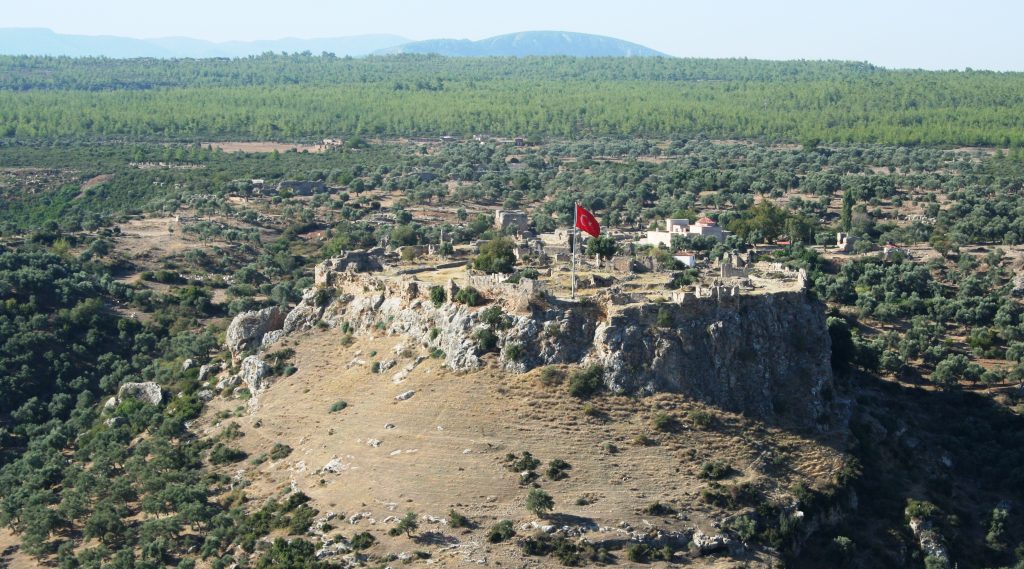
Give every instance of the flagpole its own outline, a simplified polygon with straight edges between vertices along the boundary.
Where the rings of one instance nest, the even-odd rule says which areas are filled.
[[[572,268],[571,293],[571,298],[575,300],[576,290],[576,255],[577,233],[576,227],[578,222],[577,215],[578,217],[578,204],[574,202],[574,221],[572,229],[572,258],[571,262]]]

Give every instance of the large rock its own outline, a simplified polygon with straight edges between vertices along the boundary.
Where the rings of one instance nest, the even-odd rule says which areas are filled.
[[[626,307],[598,326],[589,361],[603,365],[606,384],[614,391],[651,393],[661,391],[679,392],[722,408],[764,419],[785,415],[790,422],[812,428],[828,419],[832,396],[831,343],[824,316],[824,306],[800,291],[772,294],[739,296],[727,302],[710,298],[690,299],[682,303],[653,303]]]
[[[260,310],[240,313],[232,321],[227,330],[226,337],[226,345],[236,362],[245,351],[260,347],[265,334],[272,331],[281,329],[284,324],[284,316],[278,307],[274,306]]]
[[[247,387],[252,394],[258,394],[268,387],[270,383],[268,379],[271,373],[271,368],[261,359],[257,356],[248,356],[242,362],[240,371],[237,375],[238,379]]]
[[[159,405],[162,401],[162,392],[160,386],[154,382],[129,382],[120,386],[117,396],[118,402],[122,401],[129,398],[141,401],[155,405]]]
[[[197,381],[201,383],[208,379],[221,370],[221,363],[215,363],[213,364],[208,364],[202,365],[199,369]]]

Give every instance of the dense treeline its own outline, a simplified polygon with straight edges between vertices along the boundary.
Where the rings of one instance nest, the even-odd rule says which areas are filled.
[[[614,58],[530,57],[449,58],[433,55],[403,55],[354,59],[304,54],[280,55],[269,53],[261,56],[236,59],[124,59],[23,56],[0,56],[0,90],[52,89],[95,90],[144,89],[167,87],[305,85],[336,85],[360,83],[387,83],[401,88],[424,89],[442,88],[447,81],[539,80],[558,81],[729,81],[806,80],[859,77],[884,71],[868,64],[853,62],[768,61],[741,59]]]
[[[278,140],[316,139],[356,133],[389,136],[487,133],[509,135],[544,135],[572,138],[594,135],[667,137],[675,135],[756,138],[777,141],[881,142],[903,144],[1020,145],[1024,140],[1024,73],[889,71],[853,63],[726,60],[524,58],[520,59],[449,59],[427,56],[372,58],[356,60],[298,55],[228,60],[124,60],[11,57],[0,59],[0,138],[26,140],[50,138],[216,140],[236,138]]]

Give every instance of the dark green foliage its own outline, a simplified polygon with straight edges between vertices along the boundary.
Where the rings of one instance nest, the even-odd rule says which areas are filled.
[[[679,423],[675,416],[672,415],[663,411],[660,411],[655,413],[652,419],[652,423],[655,428],[656,429],[663,432],[671,432],[679,428]]]
[[[493,525],[488,531],[487,536],[488,543],[499,543],[507,540],[515,536],[515,532],[513,524],[510,520],[502,520]]]
[[[518,342],[507,344],[504,350],[505,358],[510,361],[519,361],[525,354],[525,349],[522,344]]]
[[[698,476],[700,478],[714,480],[718,480],[726,477],[730,475],[734,472],[733,468],[727,463],[720,461],[709,461],[702,464]]]
[[[465,516],[453,509],[449,510],[449,526],[455,528],[470,528],[474,524]]]
[[[532,488],[528,494],[525,503],[526,509],[539,517],[543,517],[548,512],[554,508],[554,501],[550,494],[539,488]]]
[[[709,412],[702,410],[692,410],[687,413],[687,417],[694,426],[701,429],[709,428],[714,423],[714,416]]]
[[[290,446],[285,444],[279,443],[275,443],[272,448],[269,454],[269,457],[274,460],[281,460],[285,458],[290,455],[293,450]]]
[[[603,235],[587,240],[586,253],[592,256],[597,256],[602,259],[606,260],[610,259],[618,253],[619,247],[617,241],[609,235]]]
[[[329,563],[316,560],[315,553],[316,547],[310,542],[299,539],[287,540],[283,538],[276,538],[271,547],[259,560],[255,565],[256,569],[328,569],[335,566]]]
[[[397,536],[403,534],[409,535],[418,528],[417,514],[413,511],[409,511],[400,519],[396,526],[390,529],[388,533],[392,536]]]
[[[644,513],[650,515],[661,516],[674,515],[676,510],[669,505],[659,502],[653,502],[644,508]]]
[[[669,328],[673,326],[674,320],[672,313],[668,308],[662,307],[658,311],[656,319],[656,325],[661,328]]]
[[[348,405],[346,401],[340,399],[331,405],[329,411],[333,413],[341,411],[347,408]]]
[[[574,371],[570,374],[568,379],[570,395],[582,399],[588,398],[604,390],[605,386],[603,380],[603,368],[597,364],[593,364],[583,369]]]
[[[565,479],[569,476],[566,471],[571,469],[573,467],[568,463],[561,459],[555,459],[550,461],[548,467],[545,472],[545,474],[549,480],[555,481]]]
[[[514,243],[510,240],[506,238],[498,238],[483,244],[480,248],[480,253],[473,262],[473,267],[478,270],[488,273],[511,273],[516,262],[516,258],[514,252]]]
[[[500,306],[492,306],[480,311],[479,316],[480,321],[493,328],[502,328],[505,320],[504,314]]]
[[[731,519],[723,527],[728,530],[734,532],[741,541],[745,543],[750,541],[757,533],[757,524],[755,520],[749,516],[743,515]]]
[[[1006,117],[1021,114],[1012,94],[1022,91],[1019,75],[970,72],[888,71],[860,63],[652,58],[498,58],[443,58],[425,55],[359,59],[267,54],[259,57],[230,60],[150,60],[144,65],[132,60],[7,57],[0,60],[0,108],[10,109],[11,118],[0,135],[29,140],[43,136],[76,137],[156,137],[184,139],[263,139],[274,136],[295,139],[322,136],[324,120],[334,120],[334,131],[354,133],[360,130],[394,136],[483,131],[515,135],[526,126],[537,134],[564,136],[581,133],[669,136],[684,132],[723,138],[770,137],[798,142],[864,140],[911,144],[1009,144],[1022,142]],[[57,105],[79,121],[61,121],[44,111]],[[578,113],[577,98],[592,101],[585,116]],[[343,110],[322,103],[341,98],[348,102]],[[777,101],[770,114],[763,111],[764,100]],[[436,77],[447,78],[438,88]]]
[[[554,366],[548,366],[541,369],[539,379],[542,384],[549,387],[561,384],[565,376],[564,370]]]
[[[247,458],[248,454],[239,449],[229,447],[221,443],[217,443],[210,452],[210,462],[215,465],[219,465],[224,464],[238,462]]]
[[[376,538],[371,534],[367,532],[361,532],[353,535],[349,543],[353,550],[359,551],[370,548],[376,541]]]
[[[474,339],[476,340],[478,350],[483,353],[494,351],[497,347],[498,337],[490,328],[485,328],[477,331],[474,335]]]
[[[510,471],[517,472],[530,471],[536,469],[542,462],[537,459],[528,451],[523,451],[522,456],[513,453],[509,453],[504,460]]]
[[[429,293],[432,304],[436,307],[440,307],[446,302],[447,298],[446,293],[443,287],[439,286],[432,286]]]
[[[470,306],[477,306],[483,303],[483,298],[475,288],[471,287],[466,287],[459,290],[455,295],[453,299],[456,302]]]
[[[520,546],[524,554],[532,556],[544,556],[551,555],[557,558],[563,566],[583,566],[589,561],[605,564],[612,562],[611,557],[605,549],[597,549],[585,542],[574,542],[563,536],[553,536],[542,533],[538,533],[520,542]]]

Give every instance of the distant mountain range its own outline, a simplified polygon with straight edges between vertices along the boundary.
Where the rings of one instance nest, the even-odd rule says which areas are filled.
[[[103,56],[115,58],[153,57],[160,58],[187,58],[242,57],[264,53],[269,51],[295,53],[307,51],[318,55],[323,52],[329,52],[339,56],[365,56],[380,50],[409,42],[408,38],[384,34],[312,39],[288,38],[273,40],[214,42],[182,37],[140,39],[112,36],[94,36],[61,34],[43,28],[0,28],[0,54],[9,55]]]
[[[560,55],[582,57],[616,56],[621,57],[645,57],[666,55],[641,45],[610,37],[597,35],[557,31],[534,31],[502,35],[475,41],[468,40],[442,39],[419,41],[384,49],[377,52],[381,54],[404,53],[431,53],[449,56],[483,57],[490,56],[547,56]]]
[[[372,54],[431,53],[449,56],[524,56],[559,55],[583,57],[613,56],[634,57],[659,56],[665,55],[641,45],[605,36],[557,31],[535,31],[502,35],[476,41],[451,39],[440,39],[411,42],[401,36],[382,34],[310,39],[288,38],[273,40],[214,42],[182,37],[139,39],[114,36],[95,36],[60,34],[44,28],[0,28],[0,55],[102,56],[117,58],[151,57],[168,58],[244,57],[269,52],[298,53],[308,51],[314,54],[328,52],[340,56],[363,56]]]

